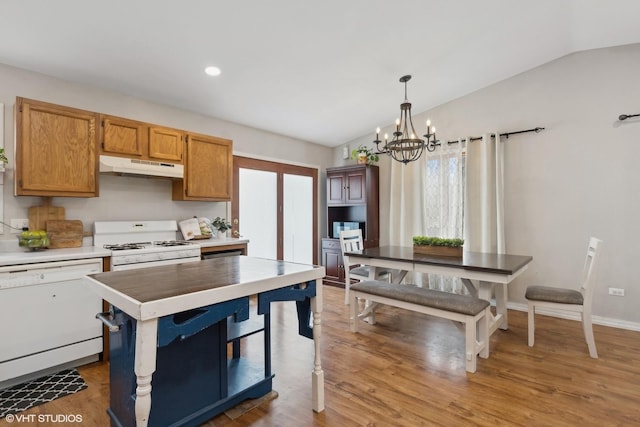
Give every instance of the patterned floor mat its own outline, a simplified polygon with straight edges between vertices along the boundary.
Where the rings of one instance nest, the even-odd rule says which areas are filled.
[[[3,418],[10,414],[14,414],[25,410],[73,393],[85,389],[87,385],[79,374],[76,369],[66,370],[6,389],[0,391],[0,418]]]

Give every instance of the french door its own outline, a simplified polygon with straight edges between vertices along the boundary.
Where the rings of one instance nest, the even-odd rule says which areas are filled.
[[[250,256],[312,264],[318,264],[317,236],[318,232],[317,207],[317,185],[318,173],[316,169],[242,157],[234,155],[234,194],[231,210],[234,237],[243,237],[249,240],[247,251]]]

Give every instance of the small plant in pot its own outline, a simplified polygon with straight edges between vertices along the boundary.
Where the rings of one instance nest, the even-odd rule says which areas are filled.
[[[361,144],[359,147],[353,150],[352,149],[351,158],[357,160],[357,164],[371,164],[375,163],[379,161],[379,156],[371,149]]]
[[[4,165],[8,163],[8,159],[6,156],[6,154],[4,148],[0,148],[0,168],[4,166]]]
[[[232,228],[232,226],[230,222],[225,219],[220,217],[216,217],[212,222],[213,227],[217,230],[217,236],[218,238],[222,238],[226,237],[226,232]]]

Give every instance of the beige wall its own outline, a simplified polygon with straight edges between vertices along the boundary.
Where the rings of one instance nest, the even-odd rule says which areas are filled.
[[[14,197],[13,192],[13,143],[14,139],[13,122],[13,108],[16,96],[24,97],[163,125],[231,139],[234,143],[234,153],[254,157],[319,168],[321,178],[325,169],[332,162],[332,149],[323,146],[200,115],[195,113],[147,102],[117,93],[74,84],[50,77],[0,64],[0,102],[5,105],[4,123],[5,127],[4,137],[6,150],[11,163],[4,175],[4,223],[13,218],[27,218],[28,207],[42,204],[38,197]],[[100,175],[100,197],[87,199],[69,198],[53,198],[53,206],[65,206],[67,219],[81,219],[89,231],[94,220],[121,219],[183,219],[195,216],[226,216],[227,203],[198,202],[175,202],[171,200],[171,188],[168,180]],[[321,202],[319,209],[321,226],[325,224],[324,208]],[[13,239],[7,227],[0,239]],[[320,194],[324,195],[324,179],[320,178]]]
[[[640,152],[640,120],[616,121],[619,114],[640,114],[640,44],[580,52],[559,59],[438,107],[426,113],[414,115],[414,123],[423,124],[427,116],[437,125],[439,137],[447,140],[494,131],[502,132],[523,130],[539,126],[547,128],[542,133],[513,136],[505,142],[505,206],[507,249],[511,253],[532,255],[534,260],[530,267],[510,288],[509,297],[512,307],[524,309],[524,291],[528,284],[564,284],[577,287],[589,237],[594,236],[603,239],[603,252],[594,301],[594,313],[597,322],[640,330],[640,283],[635,268],[640,256],[640,168],[636,165]],[[389,182],[389,158],[381,160],[381,224],[388,223]],[[347,143],[351,149],[374,139],[372,134]],[[625,288],[625,297],[608,296],[607,287]],[[334,163],[342,164],[342,146],[334,149]],[[388,242],[389,228],[381,225],[381,243]],[[414,93],[411,98],[416,99],[421,95]],[[474,73],[472,64],[467,72]]]

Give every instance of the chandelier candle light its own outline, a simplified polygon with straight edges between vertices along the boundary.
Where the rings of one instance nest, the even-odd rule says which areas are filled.
[[[389,142],[387,133],[384,136],[384,147],[380,147],[381,141],[379,137],[380,128],[376,128],[376,138],[374,142],[380,154],[388,154],[395,160],[405,164],[419,159],[422,153],[425,148],[431,152],[435,150],[438,141],[436,138],[436,129],[431,124],[430,120],[426,120],[427,132],[423,137],[424,139],[417,137],[412,121],[411,110],[411,104],[407,98],[407,82],[411,79],[411,75],[405,75],[398,80],[405,85],[405,99],[401,106],[401,115],[399,119],[396,119],[396,129],[393,133],[393,139]]]

